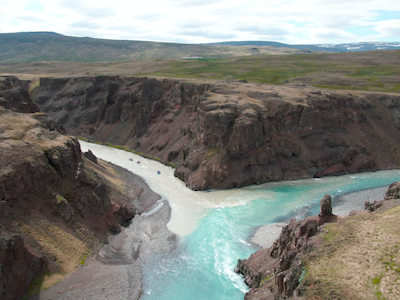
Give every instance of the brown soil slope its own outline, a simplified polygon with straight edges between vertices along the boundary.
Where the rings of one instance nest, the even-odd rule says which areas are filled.
[[[34,90],[33,97],[43,111],[54,117],[58,124],[65,126],[68,134],[85,137],[95,141],[122,145],[178,165],[176,176],[184,180],[191,189],[200,190],[215,188],[229,188],[270,181],[315,177],[394,168],[400,165],[400,156],[398,152],[400,145],[399,129],[400,97],[392,94],[334,92],[316,89],[308,86],[291,84],[283,86],[260,85],[236,82],[198,84],[165,79],[161,81],[154,79],[100,76],[92,77],[54,79],[42,77],[39,87]]]
[[[7,79],[8,82],[0,82],[0,94],[4,101],[13,111],[0,106],[0,263],[0,299],[20,299],[26,292],[33,279],[37,277],[36,283],[41,287],[46,270],[53,274],[49,280],[58,280],[63,275],[74,270],[83,257],[104,241],[109,233],[118,231],[122,224],[134,217],[135,209],[133,202],[136,194],[140,195],[141,189],[133,190],[129,196],[124,187],[125,183],[111,166],[102,162],[97,162],[93,156],[87,155],[91,160],[82,156],[77,139],[61,134],[61,128],[45,115],[34,111],[38,109],[23,86],[13,79]],[[32,112],[23,114],[17,111]],[[10,84],[10,80],[16,84]]]

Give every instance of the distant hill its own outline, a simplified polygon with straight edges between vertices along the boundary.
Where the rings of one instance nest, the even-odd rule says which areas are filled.
[[[0,34],[0,61],[7,62],[61,61],[80,62],[120,61],[136,59],[179,59],[185,57],[193,57],[224,58],[228,57],[267,54],[282,54],[282,48],[275,48],[267,47],[261,51],[255,51],[249,47],[240,47],[228,45],[209,45],[168,43],[144,41],[116,40],[98,39],[86,37],[76,37],[66,36],[52,32],[27,32],[25,33],[6,33]],[[283,50],[287,53],[296,53],[297,49],[288,49]]]
[[[20,33],[0,33],[0,62],[24,62],[47,61],[88,62],[101,62],[154,59],[180,59],[184,57],[219,58],[243,56],[320,52],[338,52],[361,51],[383,49],[400,49],[399,43],[367,43],[332,45],[292,45],[267,41],[255,41],[227,42],[208,44],[187,44],[124,40],[112,40],[83,37],[71,37],[52,32],[24,32]]]
[[[400,42],[364,42],[358,43],[336,44],[313,44],[293,45],[276,42],[268,41],[239,41],[237,42],[233,41],[229,42],[212,43],[209,45],[220,45],[243,46],[264,46],[281,47],[295,49],[306,49],[314,51],[344,52],[358,52],[376,50],[396,50],[400,49]]]
[[[210,45],[241,46],[267,46],[281,48],[299,49],[306,50],[319,51],[340,52],[345,52],[347,51],[341,49],[332,47],[333,48],[327,47],[320,47],[316,45],[293,45],[276,42],[268,41],[233,41],[231,42],[227,41],[229,42],[212,43],[208,45]]]
[[[12,33],[0,34],[0,61],[21,61],[25,62],[34,61],[67,61],[84,62],[107,61],[119,61],[133,59],[142,59],[149,58],[153,59],[162,58],[177,58],[181,57],[179,53],[184,53],[188,55],[195,54],[199,54],[196,50],[197,46],[180,44],[139,41],[108,40],[85,37],[72,37],[50,32],[29,32],[27,33]],[[210,48],[211,46],[204,45],[199,48]]]

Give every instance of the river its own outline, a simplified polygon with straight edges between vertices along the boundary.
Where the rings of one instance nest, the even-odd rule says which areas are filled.
[[[158,162],[146,159],[132,153],[105,146],[80,141],[82,151],[90,150],[99,158],[120,166],[142,177],[151,189],[168,201],[172,209],[171,217],[167,228],[179,236],[177,249],[155,265],[147,264],[144,269],[144,293],[141,298],[145,300],[196,299],[220,300],[227,299],[242,299],[247,289],[242,277],[233,272],[238,258],[246,258],[259,248],[248,241],[256,228],[263,225],[271,224],[271,242],[279,232],[279,228],[273,224],[287,222],[293,218],[301,219],[308,215],[317,214],[319,210],[319,200],[328,192],[333,198],[333,213],[344,215],[354,209],[363,209],[364,197],[369,195],[367,191],[363,197],[343,197],[344,194],[385,186],[400,179],[400,170],[382,171],[341,176],[269,183],[228,190],[200,192],[188,189],[183,182],[173,176],[174,169]]]

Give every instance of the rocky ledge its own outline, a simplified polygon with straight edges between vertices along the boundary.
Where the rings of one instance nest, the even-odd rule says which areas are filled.
[[[96,76],[76,78],[41,78],[39,87],[33,91],[32,96],[41,109],[66,128],[68,134],[87,138],[95,141],[128,146],[134,150],[176,165],[175,175],[187,183],[188,187],[195,190],[223,189],[270,181],[316,177],[395,168],[400,165],[400,140],[399,129],[400,97],[392,94],[330,91],[290,84],[279,86],[264,85],[241,82],[204,83],[188,82],[166,79],[161,81],[154,79],[111,76]]]
[[[245,295],[245,300],[305,299],[354,299],[341,292],[341,288],[337,283],[333,288],[332,295],[322,295],[322,290],[319,285],[323,278],[314,280],[312,284],[305,279],[307,272],[312,272],[312,264],[318,256],[322,262],[326,262],[328,267],[328,257],[335,257],[333,253],[337,251],[340,258],[340,248],[336,244],[333,252],[331,248],[323,248],[327,239],[324,235],[328,233],[326,223],[338,222],[338,225],[358,216],[361,220],[367,219],[363,215],[379,209],[381,213],[400,204],[400,183],[396,182],[390,186],[383,200],[372,203],[366,202],[367,212],[353,212],[350,217],[341,217],[332,215],[331,198],[328,194],[321,201],[321,213],[317,216],[311,216],[299,221],[293,220],[283,228],[279,237],[270,248],[260,250],[251,255],[248,259],[238,261],[235,271],[243,275],[245,282],[250,288],[249,292]],[[357,231],[353,226],[357,226],[361,222],[357,219],[355,225],[351,223],[342,225],[344,231],[349,232],[350,247]],[[356,264],[357,256],[352,252],[349,264]],[[343,244],[347,237],[341,236],[337,244]],[[366,226],[374,227],[373,221],[367,220]],[[336,261],[335,265],[339,270],[341,262]],[[398,219],[398,209],[395,213],[394,219]],[[367,262],[372,261],[373,257],[368,257]],[[382,260],[382,253],[380,253],[378,259]],[[364,253],[364,249],[356,249]],[[359,283],[364,285],[364,280]],[[392,249],[396,251],[396,246]],[[311,298],[306,297],[311,294]]]

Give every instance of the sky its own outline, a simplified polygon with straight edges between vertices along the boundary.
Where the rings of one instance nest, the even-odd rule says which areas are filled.
[[[71,36],[124,40],[140,40],[185,43],[208,43],[226,41],[273,41],[291,44],[329,44],[359,42],[400,42],[400,0],[307,0],[296,1],[244,0],[143,0],[139,1],[109,0],[0,0],[0,33],[16,32],[49,31]]]

